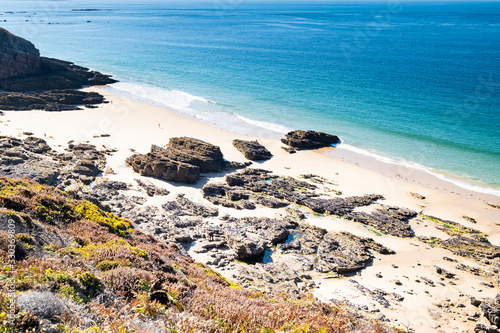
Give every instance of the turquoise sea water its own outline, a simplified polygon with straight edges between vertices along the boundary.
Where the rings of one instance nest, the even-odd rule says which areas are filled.
[[[112,74],[121,81],[116,87],[123,95],[131,94],[169,106],[182,113],[190,114],[226,129],[258,136],[272,136],[295,128],[319,130],[339,135],[348,149],[359,149],[401,162],[405,161],[500,191],[500,2],[352,2],[323,2],[319,4],[250,3],[234,0],[216,0],[203,3],[186,2],[165,4],[161,1],[137,4],[130,1],[1,1],[0,25],[34,42],[44,55],[70,60]],[[101,9],[97,11],[77,11],[88,8]]]

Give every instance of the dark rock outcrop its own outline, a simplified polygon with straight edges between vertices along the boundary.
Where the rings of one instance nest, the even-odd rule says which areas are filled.
[[[57,185],[57,180],[59,175],[57,163],[50,159],[39,155],[50,152],[52,149],[48,146],[44,140],[33,137],[29,137],[24,140],[6,136],[0,136],[0,175],[13,178],[18,178],[27,177],[40,183],[51,185]]]
[[[374,213],[352,212],[346,215],[345,218],[371,226],[381,231],[394,236],[403,237],[413,237],[413,232],[409,223],[409,219],[416,217],[417,213],[409,209],[389,206],[384,206],[381,208],[377,209]]]
[[[87,185],[91,184],[95,180],[98,175],[102,174],[106,164],[106,160],[105,153],[97,149],[96,146],[88,144],[76,144],[70,143],[67,149],[67,153],[61,158],[71,161],[70,167],[65,169],[60,173],[67,179],[71,179],[78,180]]]
[[[14,35],[0,27],[0,89],[7,91],[20,92],[57,89],[78,89],[85,86],[98,85],[102,85],[117,82],[106,75],[72,64],[74,63],[43,57],[41,57],[39,52],[32,43],[20,37]]]
[[[40,53],[31,42],[16,36],[4,29],[0,27],[0,81],[15,77],[26,75],[31,75],[39,72],[41,68]]]
[[[254,265],[239,266],[237,271],[232,275],[238,282],[244,285],[252,285],[262,290],[285,294],[296,298],[300,295],[300,290],[296,283],[304,282],[299,275],[284,262],[277,263],[272,263],[262,264],[258,263]]]
[[[319,227],[303,224],[305,225],[301,225],[302,232],[301,236],[287,243],[278,245],[278,248],[281,253],[289,254],[288,253],[303,255],[310,255],[315,254],[320,243],[327,232],[327,230]]]
[[[216,205],[220,205],[224,207],[239,209],[255,209],[256,205],[248,199],[252,196],[252,192],[237,189],[233,190],[228,186],[224,184],[206,184],[202,189],[202,193],[204,198],[212,203]]]
[[[329,214],[343,216],[349,214],[357,207],[370,205],[383,198],[383,196],[375,194],[342,198],[321,198],[314,192],[318,187],[312,183],[300,180],[290,177],[282,177],[272,174],[268,171],[260,169],[247,169],[240,172],[230,174],[226,176],[226,184],[208,184],[202,190],[205,198],[215,204],[219,204],[228,207],[233,207],[238,209],[247,208],[239,203],[244,202],[251,202],[247,207],[254,208],[253,202],[270,207],[283,207],[291,203],[307,207],[319,214]]]
[[[271,159],[273,155],[272,155],[270,151],[268,150],[262,145],[257,141],[250,141],[240,140],[236,139],[238,140],[233,140],[233,146],[244,155],[247,159],[255,161],[267,160]]]
[[[135,179],[135,180],[139,186],[145,190],[148,196],[152,197],[156,195],[161,196],[165,196],[169,194],[170,193],[168,190],[158,187],[150,182],[144,181],[139,179]]]
[[[290,233],[291,228],[297,227],[297,223],[292,220],[281,220],[262,217],[263,218],[255,217],[248,217],[239,219],[235,218],[230,218],[224,221],[223,229],[235,230],[239,230],[241,235],[258,243],[262,243],[265,247],[269,248],[285,241]]]
[[[192,165],[172,160],[153,152],[151,152],[145,155],[136,154],[126,159],[126,163],[132,167],[134,171],[143,176],[149,177],[153,177],[170,181],[189,183],[195,183],[199,178],[200,172],[199,167]]]
[[[421,241],[429,244],[433,246],[437,246],[451,251],[453,254],[464,257],[474,259],[481,262],[486,262],[496,267],[500,266],[500,247],[492,244],[485,237],[478,235],[466,235],[451,237],[445,240],[433,237],[431,238],[422,236],[416,237]]]
[[[258,241],[255,241],[249,238],[243,233],[237,229],[233,229],[227,228],[223,230],[228,245],[236,254],[236,259],[243,259],[255,257],[262,255],[265,251],[264,244]]]
[[[170,201],[162,205],[162,208],[167,211],[176,216],[188,216],[209,217],[213,217],[218,216],[219,213],[217,208],[208,207],[198,203],[196,203],[184,197],[184,195],[178,195],[175,201]]]
[[[205,173],[216,172],[220,172],[226,169],[227,164],[219,147],[197,139],[184,137],[171,138],[166,149],[160,152],[162,155],[176,161],[199,167],[201,173]]]
[[[500,327],[500,294],[497,294],[497,295],[494,299],[490,298],[485,299],[485,301],[481,303],[480,307],[482,311],[485,318],[493,325]]]
[[[369,238],[359,237],[347,232],[328,232],[324,229],[307,225],[300,225],[303,232],[301,236],[285,244],[279,244],[278,248],[281,253],[288,254],[295,254],[301,256],[308,256],[315,255],[315,260],[310,263],[309,269],[324,273],[330,272],[343,274],[361,269],[365,267],[374,259],[373,251],[382,254],[392,254],[395,252]]]
[[[326,133],[310,131],[297,130],[287,133],[285,139],[280,140],[285,144],[291,147],[298,149],[317,149],[327,147],[329,147],[333,144],[337,144],[341,142],[338,136],[332,135]]]
[[[82,110],[78,105],[84,105],[88,106],[104,103],[104,97],[98,93],[92,92],[86,92],[68,89],[65,90],[53,90],[48,92],[34,93],[6,92],[2,93],[0,91],[0,108],[4,110],[13,110],[17,111],[30,110],[60,111],[75,110]]]
[[[94,181],[98,175],[102,173],[106,163],[106,151],[97,150],[95,146],[86,144],[69,144],[66,153],[57,153],[51,149],[43,139],[31,136],[24,139],[15,138],[6,136],[0,136],[0,175],[8,177],[17,178],[27,177],[40,183],[64,188],[64,184],[68,185],[72,183],[80,181],[85,184],[89,184]]]
[[[219,172],[235,166],[229,162],[225,161],[219,147],[194,138],[180,137],[171,139],[166,149],[153,145],[149,154],[144,155],[136,154],[126,159],[126,163],[132,167],[134,171],[144,176],[153,177],[170,181],[189,183],[194,183],[200,178],[200,173]]]
[[[383,254],[390,254],[395,253],[369,238],[359,237],[346,232],[335,233],[330,231],[325,236],[319,245],[317,251],[317,256],[318,260],[315,266],[315,270],[321,272],[334,272],[342,274],[358,270],[364,268],[373,260],[374,256],[370,251],[374,251]]]

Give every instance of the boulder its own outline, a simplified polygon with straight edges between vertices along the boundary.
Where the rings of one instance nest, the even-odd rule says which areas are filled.
[[[337,144],[341,142],[338,136],[327,134],[328,133],[310,131],[297,130],[287,133],[285,139],[280,140],[285,144],[291,147],[298,149],[317,149],[325,147],[329,147],[333,144]]]
[[[139,186],[145,190],[148,196],[152,197],[156,195],[161,196],[165,196],[171,193],[167,190],[159,187],[155,185],[150,182],[144,181],[139,179],[135,179],[135,180]]]
[[[482,311],[485,318],[493,325],[500,327],[500,295],[499,293],[495,299],[486,299],[485,302],[481,303],[480,307]]]
[[[346,232],[334,233],[336,232],[329,232],[324,237],[317,249],[317,256],[318,260],[315,266],[315,270],[322,272],[334,272],[342,274],[358,270],[364,268],[373,260],[374,256],[370,251],[374,251],[383,254],[390,254],[395,253],[369,238],[359,237]]]
[[[165,149],[155,145],[151,146],[151,152],[145,155],[139,154],[135,154],[127,159],[126,163],[132,167],[134,171],[144,176],[153,177],[170,181],[189,183],[195,183],[199,178],[201,173],[220,172],[233,167],[230,162],[225,161],[219,147],[197,139],[184,137],[172,138]]]
[[[289,297],[298,298],[300,294],[300,289],[297,284],[303,281],[296,271],[284,262],[271,263],[263,264],[257,263],[254,265],[239,265],[237,271],[233,273],[233,277],[240,283],[244,285],[250,284],[262,290],[282,294],[288,295]]]
[[[216,217],[219,213],[217,208],[215,208],[196,203],[184,197],[185,196],[181,194],[177,196],[176,201],[170,201],[162,205],[162,208],[166,211],[176,216],[195,216],[207,218],[208,217]]]
[[[381,231],[394,236],[403,237],[412,237],[414,234],[409,223],[409,220],[417,216],[416,212],[406,208],[382,205],[382,208],[378,208],[374,213],[369,213],[354,211],[344,216],[345,218],[371,226]]]
[[[237,139],[233,141],[233,146],[244,155],[247,159],[255,161],[266,160],[271,159],[273,155],[262,145],[257,141],[251,141],[239,140]]]
[[[236,254],[236,259],[243,259],[255,257],[259,256],[263,254],[265,250],[263,244],[257,241],[247,238],[245,234],[236,229],[230,229],[228,228],[224,230],[224,234],[228,245]]]
[[[234,190],[224,184],[206,184],[202,189],[202,193],[204,198],[212,203],[216,205],[220,205],[224,207],[233,208],[240,210],[243,209],[255,209],[256,207],[254,203],[249,200],[252,194],[250,192],[242,190]]]
[[[153,177],[169,181],[189,183],[194,183],[199,179],[200,171],[199,167],[185,163],[180,162],[167,158],[155,153],[149,153],[145,155],[139,154],[135,154],[126,159],[126,163],[131,166],[133,170],[143,176],[149,177]]]
[[[318,246],[327,232],[328,231],[324,229],[319,227],[305,224],[301,226],[302,234],[297,238],[287,243],[278,245],[278,248],[281,253],[288,254],[311,255],[316,254]]]
[[[277,219],[273,219],[265,217],[246,217],[241,219],[235,218],[230,218],[224,221],[223,229],[235,230],[239,230],[245,237],[258,243],[263,243],[268,248],[269,248],[285,241],[290,233],[289,229],[298,225],[292,221]]]
[[[176,161],[192,165],[199,167],[201,173],[205,173],[216,172],[220,172],[226,169],[227,162],[224,159],[219,147],[197,139],[185,137],[171,138],[166,149],[161,152],[162,155]]]

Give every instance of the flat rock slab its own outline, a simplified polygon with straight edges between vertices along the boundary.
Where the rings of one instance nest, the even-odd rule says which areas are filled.
[[[166,148],[152,145],[150,153],[144,154],[136,154],[126,159],[126,163],[132,167],[134,171],[143,176],[153,177],[169,181],[188,183],[195,183],[199,178],[201,173],[221,172],[230,169],[247,167],[245,164],[239,164],[224,160],[223,155],[219,147],[197,139],[184,137],[171,138]]]
[[[244,155],[247,159],[255,161],[269,160],[273,156],[269,150],[257,141],[251,141],[239,140],[237,139],[233,141],[233,146]]]
[[[339,137],[337,136],[321,132],[311,131],[296,130],[288,133],[285,138],[280,140],[285,144],[293,148],[298,149],[316,149],[333,146],[331,145],[336,144],[341,142]]]
[[[53,90],[48,92],[34,93],[8,92],[0,93],[0,108],[4,110],[15,111],[35,110],[58,111],[81,110],[79,106],[84,105],[88,106],[98,104],[104,103],[104,97],[98,93],[92,92],[86,92],[68,89],[64,90]]]

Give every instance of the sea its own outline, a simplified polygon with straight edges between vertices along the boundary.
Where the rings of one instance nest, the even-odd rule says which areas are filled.
[[[387,163],[407,165],[426,170],[463,186],[500,196],[500,2],[492,1],[327,1],[245,1],[241,0],[183,1],[138,1],[87,0],[17,1],[1,0],[0,5],[0,26],[33,42],[45,56],[73,61],[81,65],[110,74],[121,81],[109,88],[113,93],[163,106],[236,133],[259,137],[281,137],[292,129],[309,129],[338,135],[343,141],[337,148],[372,156]]]

